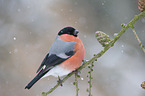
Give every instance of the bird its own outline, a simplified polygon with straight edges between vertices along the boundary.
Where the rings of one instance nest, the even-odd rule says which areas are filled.
[[[36,73],[37,73],[33,80],[29,83],[28,84],[25,88],[25,89],[29,89],[40,79],[52,75],[50,76],[59,77],[66,75],[67,75],[71,72],[78,69],[81,65],[83,60],[84,60],[85,53],[85,49],[83,44],[81,40],[79,39],[78,35],[79,31],[72,27],[68,26],[69,27],[65,27],[59,31],[54,42],[50,48],[47,55],[46,55],[44,59],[40,65]]]

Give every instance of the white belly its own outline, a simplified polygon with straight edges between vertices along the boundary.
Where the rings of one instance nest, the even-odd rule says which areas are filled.
[[[68,70],[63,68],[58,65],[59,66],[56,66],[53,68],[42,77],[43,78],[48,76],[51,75],[55,77],[58,77],[59,75],[59,77],[69,74],[71,71]]]

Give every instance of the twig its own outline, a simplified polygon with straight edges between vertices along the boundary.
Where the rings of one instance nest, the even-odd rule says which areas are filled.
[[[145,54],[145,52],[144,45],[143,45],[136,32],[134,26],[131,27],[134,34],[136,38],[139,43],[139,45]]]
[[[90,66],[87,67],[90,69],[87,76],[89,80],[88,82],[89,86],[89,88],[87,88],[87,92],[90,94],[87,96],[92,96],[91,92],[92,84],[92,80],[93,78],[91,73],[92,73],[94,65],[92,62]]]
[[[97,60],[97,58],[101,57],[107,50],[113,46],[116,41],[121,37],[119,36],[122,36],[128,28],[130,28],[134,23],[135,25],[135,21],[136,22],[140,19],[145,16],[145,11],[141,13],[140,14],[135,16],[127,25],[124,25],[124,27],[122,29],[115,37],[102,51],[95,55],[94,56],[93,58],[86,62],[81,65],[77,70],[80,71],[91,63]],[[59,82],[58,84],[57,84],[47,92],[45,93],[46,92],[42,92],[42,95],[45,96],[46,96],[55,90],[60,84]],[[74,74],[75,74],[75,71],[73,71],[66,76],[64,78],[62,81],[62,83],[65,81]]]
[[[80,96],[78,94],[79,90],[78,85],[78,78],[77,80],[78,76],[78,71],[76,71],[75,75],[75,79],[76,91],[76,96]]]

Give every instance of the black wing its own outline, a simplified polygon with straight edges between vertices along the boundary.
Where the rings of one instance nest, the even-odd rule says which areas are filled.
[[[40,66],[37,71],[38,72],[39,72],[41,68],[45,65],[47,68],[48,69],[49,69],[63,62],[69,58],[66,59],[62,58],[61,58],[54,54],[51,54],[49,57],[49,53],[48,53],[42,62]]]
[[[69,56],[69,57],[65,59],[61,58],[54,54],[51,54],[50,57],[48,53],[46,56],[47,57],[45,57],[37,71],[38,73],[35,77],[25,88],[25,89],[29,89],[42,77],[52,68],[57,65],[63,62],[75,54],[75,51],[74,54],[71,50],[71,52],[67,52],[66,55]],[[46,68],[43,67],[44,65],[45,67]]]
[[[77,52],[74,51],[68,51],[70,52],[66,52],[65,55],[70,56],[67,58],[63,58],[59,57],[55,54],[51,54],[49,57],[49,53],[47,54],[41,64],[36,73],[38,73],[43,66],[46,65],[47,68],[49,69],[57,65],[63,62],[72,56]],[[49,68],[49,67],[50,67],[50,68]]]
[[[36,73],[38,73],[42,67],[43,67],[45,62],[47,59],[49,55],[49,52],[45,57],[41,64]]]

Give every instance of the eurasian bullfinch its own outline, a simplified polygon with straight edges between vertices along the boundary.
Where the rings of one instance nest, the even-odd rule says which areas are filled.
[[[84,58],[85,52],[85,50],[82,41],[79,39],[78,34],[79,33],[78,30],[77,30],[72,27],[66,27],[59,31],[59,32],[56,38],[56,39],[52,45],[49,50],[49,52],[44,59],[41,64],[37,71],[37,75],[36,76],[25,88],[25,89],[29,89],[41,78],[51,75],[57,77],[63,76],[66,75],[80,67],[81,64]]]

